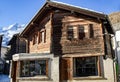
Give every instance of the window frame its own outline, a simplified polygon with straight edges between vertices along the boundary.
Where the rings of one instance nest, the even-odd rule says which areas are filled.
[[[96,66],[97,70],[96,68],[97,72],[97,75],[93,75],[83,76],[75,76],[75,74],[76,68],[75,70],[76,66],[75,68],[75,63],[74,59],[77,58],[87,58],[85,57],[74,57],[73,60],[73,78],[84,78],[95,77],[99,77],[97,76],[101,77],[101,75],[102,77],[101,72],[100,59],[100,57],[98,56],[91,56],[94,57],[95,57],[97,61],[96,62],[97,65]],[[86,57],[89,58],[90,58],[90,57]]]
[[[74,39],[74,26],[67,26],[67,39],[70,40]],[[71,34],[71,31],[72,31],[72,34]],[[71,39],[70,37],[72,37]],[[70,35],[69,32],[70,32]],[[71,35],[73,35],[71,36]],[[70,28],[70,29],[69,29]],[[72,28],[72,29],[71,29]],[[70,37],[69,37],[70,36]]]
[[[24,78],[24,77],[28,77],[29,78],[29,77],[43,77],[45,78],[48,77],[48,74],[49,73],[48,70],[50,69],[48,68],[48,62],[49,62],[49,59],[37,59],[37,60],[22,60],[22,61],[20,61],[20,75],[19,76]],[[35,62],[35,61],[39,61],[40,62],[40,61],[45,61],[45,71],[46,71],[46,74],[44,75],[41,74],[41,75],[40,74],[34,75],[33,76],[30,75],[30,73],[28,75],[25,75],[24,76],[22,75],[22,64],[23,64],[23,62],[25,61],[25,62],[29,62],[29,64],[28,64],[30,66],[30,61],[34,61]],[[27,69],[30,70],[30,68]],[[36,69],[34,69],[34,72]],[[34,64],[35,65],[35,63]],[[36,68],[34,67],[34,68]],[[29,72],[30,72],[30,71]]]
[[[78,25],[77,29],[78,29],[77,33],[78,31],[78,39],[80,40],[85,38],[85,25]],[[81,33],[82,35],[83,36],[80,35]]]
[[[39,34],[38,43],[45,43],[46,41],[46,29],[41,29],[41,31],[39,31]]]
[[[68,25],[67,28],[67,40],[75,40],[73,39],[82,40],[85,38],[93,38],[94,37],[93,28],[93,24],[79,24],[77,25]],[[72,27],[73,32],[72,37],[71,39],[68,38],[68,28],[71,27]],[[79,32],[80,34],[79,30],[80,26],[82,26],[84,30],[83,31],[83,37],[81,38],[78,37],[80,37]],[[77,30],[75,28],[76,26]],[[75,33],[76,32],[78,33]],[[81,31],[81,33],[82,33],[82,32]],[[76,38],[76,37],[77,37],[77,38]]]

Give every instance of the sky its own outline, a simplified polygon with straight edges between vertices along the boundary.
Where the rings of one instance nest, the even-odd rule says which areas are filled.
[[[8,26],[12,24],[18,23],[19,24],[28,24],[30,21],[35,15],[38,11],[44,4],[47,1],[45,0],[0,0],[0,28]],[[120,0],[55,0],[57,1],[73,5],[78,6],[85,8],[91,9],[97,11],[107,14],[111,14],[109,13],[120,11]]]

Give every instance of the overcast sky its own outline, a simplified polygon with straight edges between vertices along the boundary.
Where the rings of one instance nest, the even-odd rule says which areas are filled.
[[[46,0],[0,0],[0,27],[9,26],[9,25],[17,23],[22,24],[27,24],[31,19],[44,4]],[[110,14],[110,13],[119,11],[120,9],[120,0],[55,0],[57,1],[73,5],[82,7],[90,9],[97,11],[102,12],[106,14]]]

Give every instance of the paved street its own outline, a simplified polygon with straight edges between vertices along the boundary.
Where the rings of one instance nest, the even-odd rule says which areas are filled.
[[[6,75],[0,74],[0,82],[10,82],[8,75]]]

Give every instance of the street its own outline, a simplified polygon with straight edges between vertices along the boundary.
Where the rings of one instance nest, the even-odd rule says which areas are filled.
[[[0,82],[10,82],[10,80],[8,76],[9,75],[6,75],[0,74]]]

